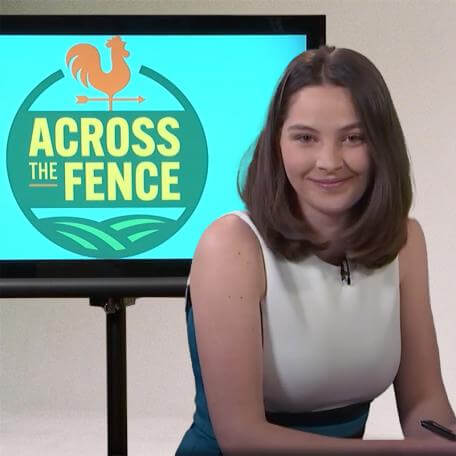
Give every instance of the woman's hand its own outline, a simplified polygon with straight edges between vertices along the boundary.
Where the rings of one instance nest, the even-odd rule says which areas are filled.
[[[435,456],[433,455],[445,456],[456,455],[456,441],[451,441],[449,440],[434,434],[435,437],[427,438],[410,438],[405,440],[406,446],[404,454],[409,454],[415,456]],[[455,426],[447,427],[453,430]]]
[[[453,425],[447,426],[453,433],[456,433],[456,423],[451,424]],[[456,446],[456,441],[454,441],[454,442]]]
[[[422,434],[418,437],[414,437],[405,439],[406,443],[406,454],[418,455],[456,455],[456,441],[449,440],[433,432],[427,430],[426,434]],[[456,423],[444,426],[456,433]]]
[[[422,436],[418,437],[418,438],[426,440],[447,440],[454,443],[456,445],[456,441],[451,441],[440,435],[427,429],[426,430],[425,434],[423,431]],[[456,433],[456,423],[452,423],[451,425],[445,424],[443,426],[448,429],[452,431],[454,433]],[[455,448],[455,456],[456,454],[456,447]]]

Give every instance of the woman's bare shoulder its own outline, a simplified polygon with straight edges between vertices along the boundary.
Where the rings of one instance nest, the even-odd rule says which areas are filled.
[[[197,269],[207,273],[212,267],[227,277],[232,277],[236,281],[242,273],[249,275],[250,279],[264,290],[265,278],[263,257],[260,243],[252,228],[243,220],[235,214],[227,214],[217,219],[209,225],[203,233],[196,248],[192,263],[191,276],[193,278]]]
[[[416,264],[416,261],[427,261],[425,237],[421,225],[417,219],[408,217],[407,222],[407,241],[400,251],[398,257],[399,262],[400,282],[402,284],[409,268]]]
[[[239,236],[240,238],[249,237],[255,240],[256,236],[253,231],[250,227],[247,222],[237,215],[231,213],[222,216],[213,221],[207,228],[206,230],[211,232],[221,230],[225,230],[230,233],[234,236]]]
[[[210,224],[203,233],[199,242],[198,248],[223,249],[227,248],[230,249],[235,246],[241,247],[252,252],[255,251],[260,252],[261,248],[257,237],[252,228],[241,218],[234,214],[228,214],[220,217]]]

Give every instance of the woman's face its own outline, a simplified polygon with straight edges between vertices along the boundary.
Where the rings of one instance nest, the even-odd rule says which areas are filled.
[[[323,223],[336,225],[345,221],[349,211],[362,196],[368,184],[371,165],[367,145],[352,102],[350,92],[345,88],[329,85],[305,87],[293,95],[280,137],[280,147],[286,174],[297,195],[301,211],[309,222],[319,226]],[[341,183],[330,184],[330,181],[343,179]]]

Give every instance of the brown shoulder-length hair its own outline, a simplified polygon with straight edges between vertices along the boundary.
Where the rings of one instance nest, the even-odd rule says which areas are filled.
[[[337,251],[344,252],[354,262],[369,268],[377,268],[388,264],[394,260],[407,239],[407,220],[412,201],[412,189],[409,160],[404,135],[386,83],[377,68],[364,56],[353,50],[320,45],[320,48],[303,52],[290,62],[280,80],[270,103],[266,121],[253,149],[253,156],[242,184],[238,171],[238,191],[252,219],[269,248],[275,253],[295,262],[316,251],[326,249],[330,243],[317,242],[317,236],[298,209],[297,196],[286,175],[280,150],[280,135],[293,95],[305,87],[329,84],[346,88],[350,91],[353,103],[366,139],[372,166],[371,176],[365,192],[361,198],[350,210],[350,223],[336,241]]]

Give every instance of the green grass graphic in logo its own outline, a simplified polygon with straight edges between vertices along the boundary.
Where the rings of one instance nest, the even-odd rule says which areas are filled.
[[[7,167],[10,184],[17,202],[28,220],[46,237],[66,250],[88,257],[99,258],[120,258],[132,256],[153,249],[173,236],[187,221],[199,202],[207,178],[207,145],[202,125],[194,109],[182,92],[167,79],[149,68],[142,66],[138,76],[159,84],[178,100],[183,109],[170,111],[34,111],[30,109],[35,100],[46,95],[46,90],[64,77],[62,70],[52,74],[33,89],[19,108],[9,133],[7,149]],[[167,209],[181,215],[177,219],[168,217]],[[90,216],[98,210],[108,217]],[[52,216],[40,216],[45,208]]]
[[[89,256],[94,255],[107,258],[117,257],[127,251],[147,249],[154,243],[154,235],[161,230],[169,230],[175,224],[174,220],[149,216],[140,215],[136,216],[124,216],[106,220],[101,222],[73,217],[56,217],[40,219],[47,232],[52,233],[52,237],[59,239],[58,243],[68,250],[76,251],[82,255]]]

